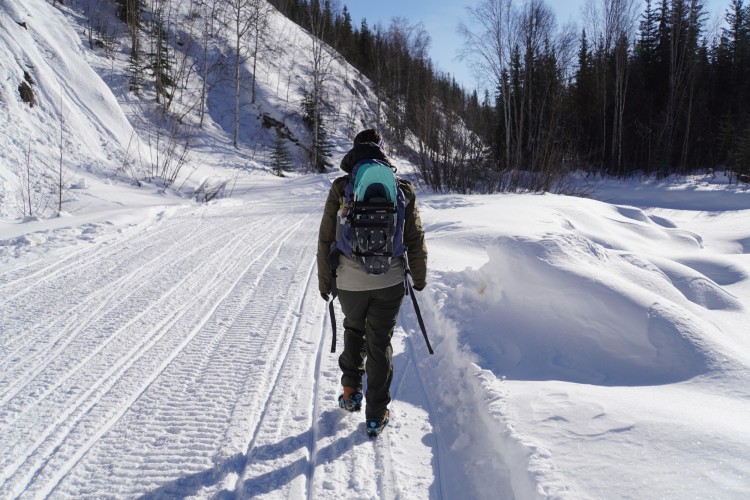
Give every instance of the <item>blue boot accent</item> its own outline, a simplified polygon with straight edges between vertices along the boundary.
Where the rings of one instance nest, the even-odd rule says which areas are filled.
[[[359,392],[356,392],[350,395],[349,399],[345,400],[343,394],[339,396],[338,400],[340,408],[347,410],[345,411],[353,412],[360,411],[362,406],[363,394]]]
[[[367,432],[369,437],[377,437],[388,424],[389,422],[389,410],[386,410],[384,417],[381,419],[367,419]]]

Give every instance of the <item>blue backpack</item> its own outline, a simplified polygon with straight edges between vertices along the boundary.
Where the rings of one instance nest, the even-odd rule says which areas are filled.
[[[376,160],[362,160],[352,168],[349,181],[344,191],[344,199],[337,217],[336,247],[340,252],[358,262],[364,271],[373,275],[384,275],[390,268],[392,259],[404,255],[403,235],[406,203],[404,194],[399,187],[393,168],[386,163]]]

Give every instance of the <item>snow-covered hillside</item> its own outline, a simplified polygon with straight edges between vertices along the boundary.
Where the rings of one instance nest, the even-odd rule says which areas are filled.
[[[153,175],[168,153],[172,131],[157,112],[153,82],[144,84],[139,95],[129,91],[129,47],[124,27],[115,19],[113,3],[74,1],[55,7],[44,0],[1,0],[0,15],[0,122],[4,124],[0,133],[0,217],[9,218],[31,214],[45,216],[56,213],[58,185],[62,184],[67,213],[87,205],[82,186],[97,191],[98,184],[156,182]],[[181,136],[189,137],[188,156],[171,193],[188,196],[209,177],[235,180],[238,176],[267,171],[277,127],[282,131],[297,171],[307,171],[310,136],[301,120],[303,93],[311,91],[311,40],[307,33],[272,9],[269,13],[267,35],[262,41],[256,73],[256,102],[250,103],[251,60],[245,55],[240,106],[239,149],[233,148],[234,118],[234,85],[231,75],[232,30],[225,29],[209,39],[203,47],[199,36],[188,46],[174,45],[174,63],[190,67],[172,105]],[[359,73],[332,52],[325,56],[326,124],[336,154],[343,154],[355,133],[375,120],[376,99]],[[174,2],[173,39],[185,38],[187,29],[198,31],[203,14],[195,3]],[[89,47],[88,4],[97,10],[97,19],[105,17],[115,40],[113,51]],[[210,66],[206,110],[202,126],[198,114],[204,64]],[[33,91],[34,105],[22,101],[20,87],[25,81]],[[32,210],[24,210],[24,195],[32,201]],[[205,63],[197,57],[207,54]],[[184,141],[179,139],[178,154]]]
[[[336,355],[330,353],[331,323],[317,289],[314,254],[320,213],[334,173],[277,178],[268,174],[264,155],[252,149],[265,132],[256,118],[264,111],[294,127],[299,85],[291,86],[287,103],[283,68],[295,60],[303,80],[304,33],[278,16],[273,21],[289,52],[264,61],[258,105],[247,108],[241,151],[233,150],[227,110],[232,106],[220,90],[209,99],[210,117],[196,144],[187,187],[211,176],[232,178],[233,195],[204,204],[156,185],[137,187],[120,171],[136,140],[144,158],[150,154],[142,101],[126,93],[122,59],[113,62],[87,49],[75,12],[37,0],[0,0],[0,114],[0,171],[4,217],[0,219],[0,497],[291,498],[503,498],[746,498],[750,493],[750,336],[750,191],[719,178],[699,177],[647,183],[602,182],[592,199],[547,195],[465,196],[418,193],[429,252],[429,285],[418,297],[436,355],[428,355],[410,302],[405,301],[394,338],[391,426],[376,440],[366,438],[363,418],[338,409],[339,371]],[[60,91],[63,103],[63,157],[73,173],[60,217],[19,218],[15,212],[20,181],[13,168],[30,160],[50,170],[60,163]],[[331,87],[341,94],[335,163],[346,148],[352,101],[359,126],[367,123],[367,100],[348,99],[360,85]],[[32,109],[22,102],[17,88],[27,70],[35,82],[37,103]]]

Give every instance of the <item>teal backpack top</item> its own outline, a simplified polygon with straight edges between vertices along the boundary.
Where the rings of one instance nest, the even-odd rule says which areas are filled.
[[[397,202],[397,193],[398,189],[395,175],[391,167],[378,163],[376,159],[371,161],[367,161],[353,168],[353,174],[357,173],[353,183],[353,199],[355,202],[364,200],[380,194],[390,203],[395,207]]]
[[[338,251],[358,262],[364,271],[373,275],[380,275],[389,271],[392,258],[404,256],[403,234],[405,217],[405,197],[397,182],[393,168],[386,163],[376,160],[362,160],[353,167],[349,181],[344,191],[344,200],[338,214],[337,236],[335,246]]]

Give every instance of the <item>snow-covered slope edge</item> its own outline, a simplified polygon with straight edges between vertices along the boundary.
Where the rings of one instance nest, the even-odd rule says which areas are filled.
[[[121,165],[133,130],[112,91],[89,65],[79,36],[61,11],[42,0],[29,0],[22,3],[9,0],[4,0],[0,12],[0,96],[0,122],[4,123],[0,151],[0,180],[4,181],[5,202],[0,209],[4,217],[10,216],[13,207],[10,199],[17,179],[13,175],[28,167],[37,172],[55,172],[62,156],[68,170],[72,165],[79,175],[87,171],[114,169]],[[35,101],[33,107],[22,101],[18,88],[26,78],[30,79]]]

